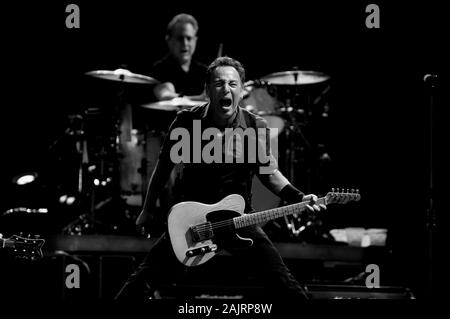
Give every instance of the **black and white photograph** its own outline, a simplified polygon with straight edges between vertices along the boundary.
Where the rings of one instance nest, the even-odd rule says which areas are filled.
[[[368,299],[400,302],[407,309],[411,303],[440,300],[444,287],[444,213],[443,168],[444,138],[449,132],[443,123],[448,79],[443,67],[448,36],[444,6],[436,1],[402,2],[382,1],[92,1],[20,1],[2,5],[2,70],[3,80],[0,221],[0,301],[23,304],[70,305],[73,311],[89,305],[147,305],[149,317],[206,318],[250,317],[268,319],[306,304],[310,310],[320,302],[366,304]]]

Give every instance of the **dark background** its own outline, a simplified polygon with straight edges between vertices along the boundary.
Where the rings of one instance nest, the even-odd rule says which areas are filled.
[[[223,43],[223,53],[239,60],[246,66],[248,79],[257,79],[269,73],[294,69],[321,71],[331,75],[330,122],[326,128],[329,137],[328,144],[333,166],[332,186],[355,187],[361,189],[362,201],[354,205],[330,208],[326,221],[333,227],[359,226],[388,228],[401,274],[408,286],[424,288],[426,284],[428,234],[426,224],[429,175],[429,88],[423,82],[424,74],[437,73],[443,79],[444,39],[444,9],[432,1],[390,3],[376,1],[380,8],[381,29],[367,29],[365,7],[372,2],[360,1],[335,2],[331,1],[217,1],[180,3],[171,1],[125,1],[112,3],[105,1],[76,1],[81,11],[81,29],[66,29],[65,24],[67,3],[22,2],[2,5],[2,73],[3,77],[2,130],[3,143],[1,183],[4,194],[0,202],[2,210],[11,209],[14,192],[10,181],[15,175],[24,171],[40,169],[53,160],[48,149],[63,133],[68,124],[68,115],[81,113],[98,102],[99,96],[94,83],[83,75],[87,71],[103,69],[113,70],[124,65],[132,71],[144,74],[151,64],[166,52],[164,34],[168,21],[176,14],[182,12],[192,13],[198,20],[200,27],[196,58],[207,64],[217,56],[219,45]],[[434,163],[436,190],[435,205],[442,205],[440,171],[443,165],[436,154]],[[442,116],[442,84],[435,90],[437,103],[434,128],[439,127]],[[434,145],[436,152],[443,149],[442,139],[436,133]]]

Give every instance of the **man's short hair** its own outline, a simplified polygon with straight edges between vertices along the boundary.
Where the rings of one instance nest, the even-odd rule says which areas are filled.
[[[245,70],[242,64],[238,61],[232,58],[225,56],[223,57],[219,57],[214,60],[207,68],[205,82],[206,80],[206,86],[211,80],[212,74],[216,68],[225,66],[229,66],[234,67],[237,71],[239,75],[241,80],[241,84],[245,84]]]
[[[192,24],[193,28],[197,34],[199,28],[197,20],[191,15],[189,14],[184,13],[180,13],[172,18],[167,27],[166,34],[167,37],[170,37],[172,34],[174,29],[177,24]]]

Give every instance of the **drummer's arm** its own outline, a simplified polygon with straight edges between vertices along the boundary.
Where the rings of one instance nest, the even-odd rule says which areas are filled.
[[[207,100],[207,96],[205,90],[205,88],[200,94],[196,95],[187,95],[186,97],[191,100],[194,101],[199,101],[203,102],[203,101]]]
[[[159,84],[155,86],[153,90],[155,97],[159,100],[170,100],[180,95],[177,93],[176,92],[174,84],[170,82],[165,82]]]

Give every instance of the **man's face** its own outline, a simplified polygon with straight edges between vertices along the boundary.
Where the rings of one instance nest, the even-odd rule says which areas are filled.
[[[221,66],[223,67],[218,67],[214,70],[206,89],[210,100],[210,106],[215,113],[221,118],[228,119],[233,115],[241,100],[243,95],[242,83],[239,74],[235,68],[230,66]]]
[[[175,26],[170,37],[167,39],[167,43],[169,50],[170,54],[177,60],[179,64],[183,64],[191,60],[196,48],[197,37],[196,36],[196,32],[192,24],[188,23],[187,24],[179,23],[175,25]]]

